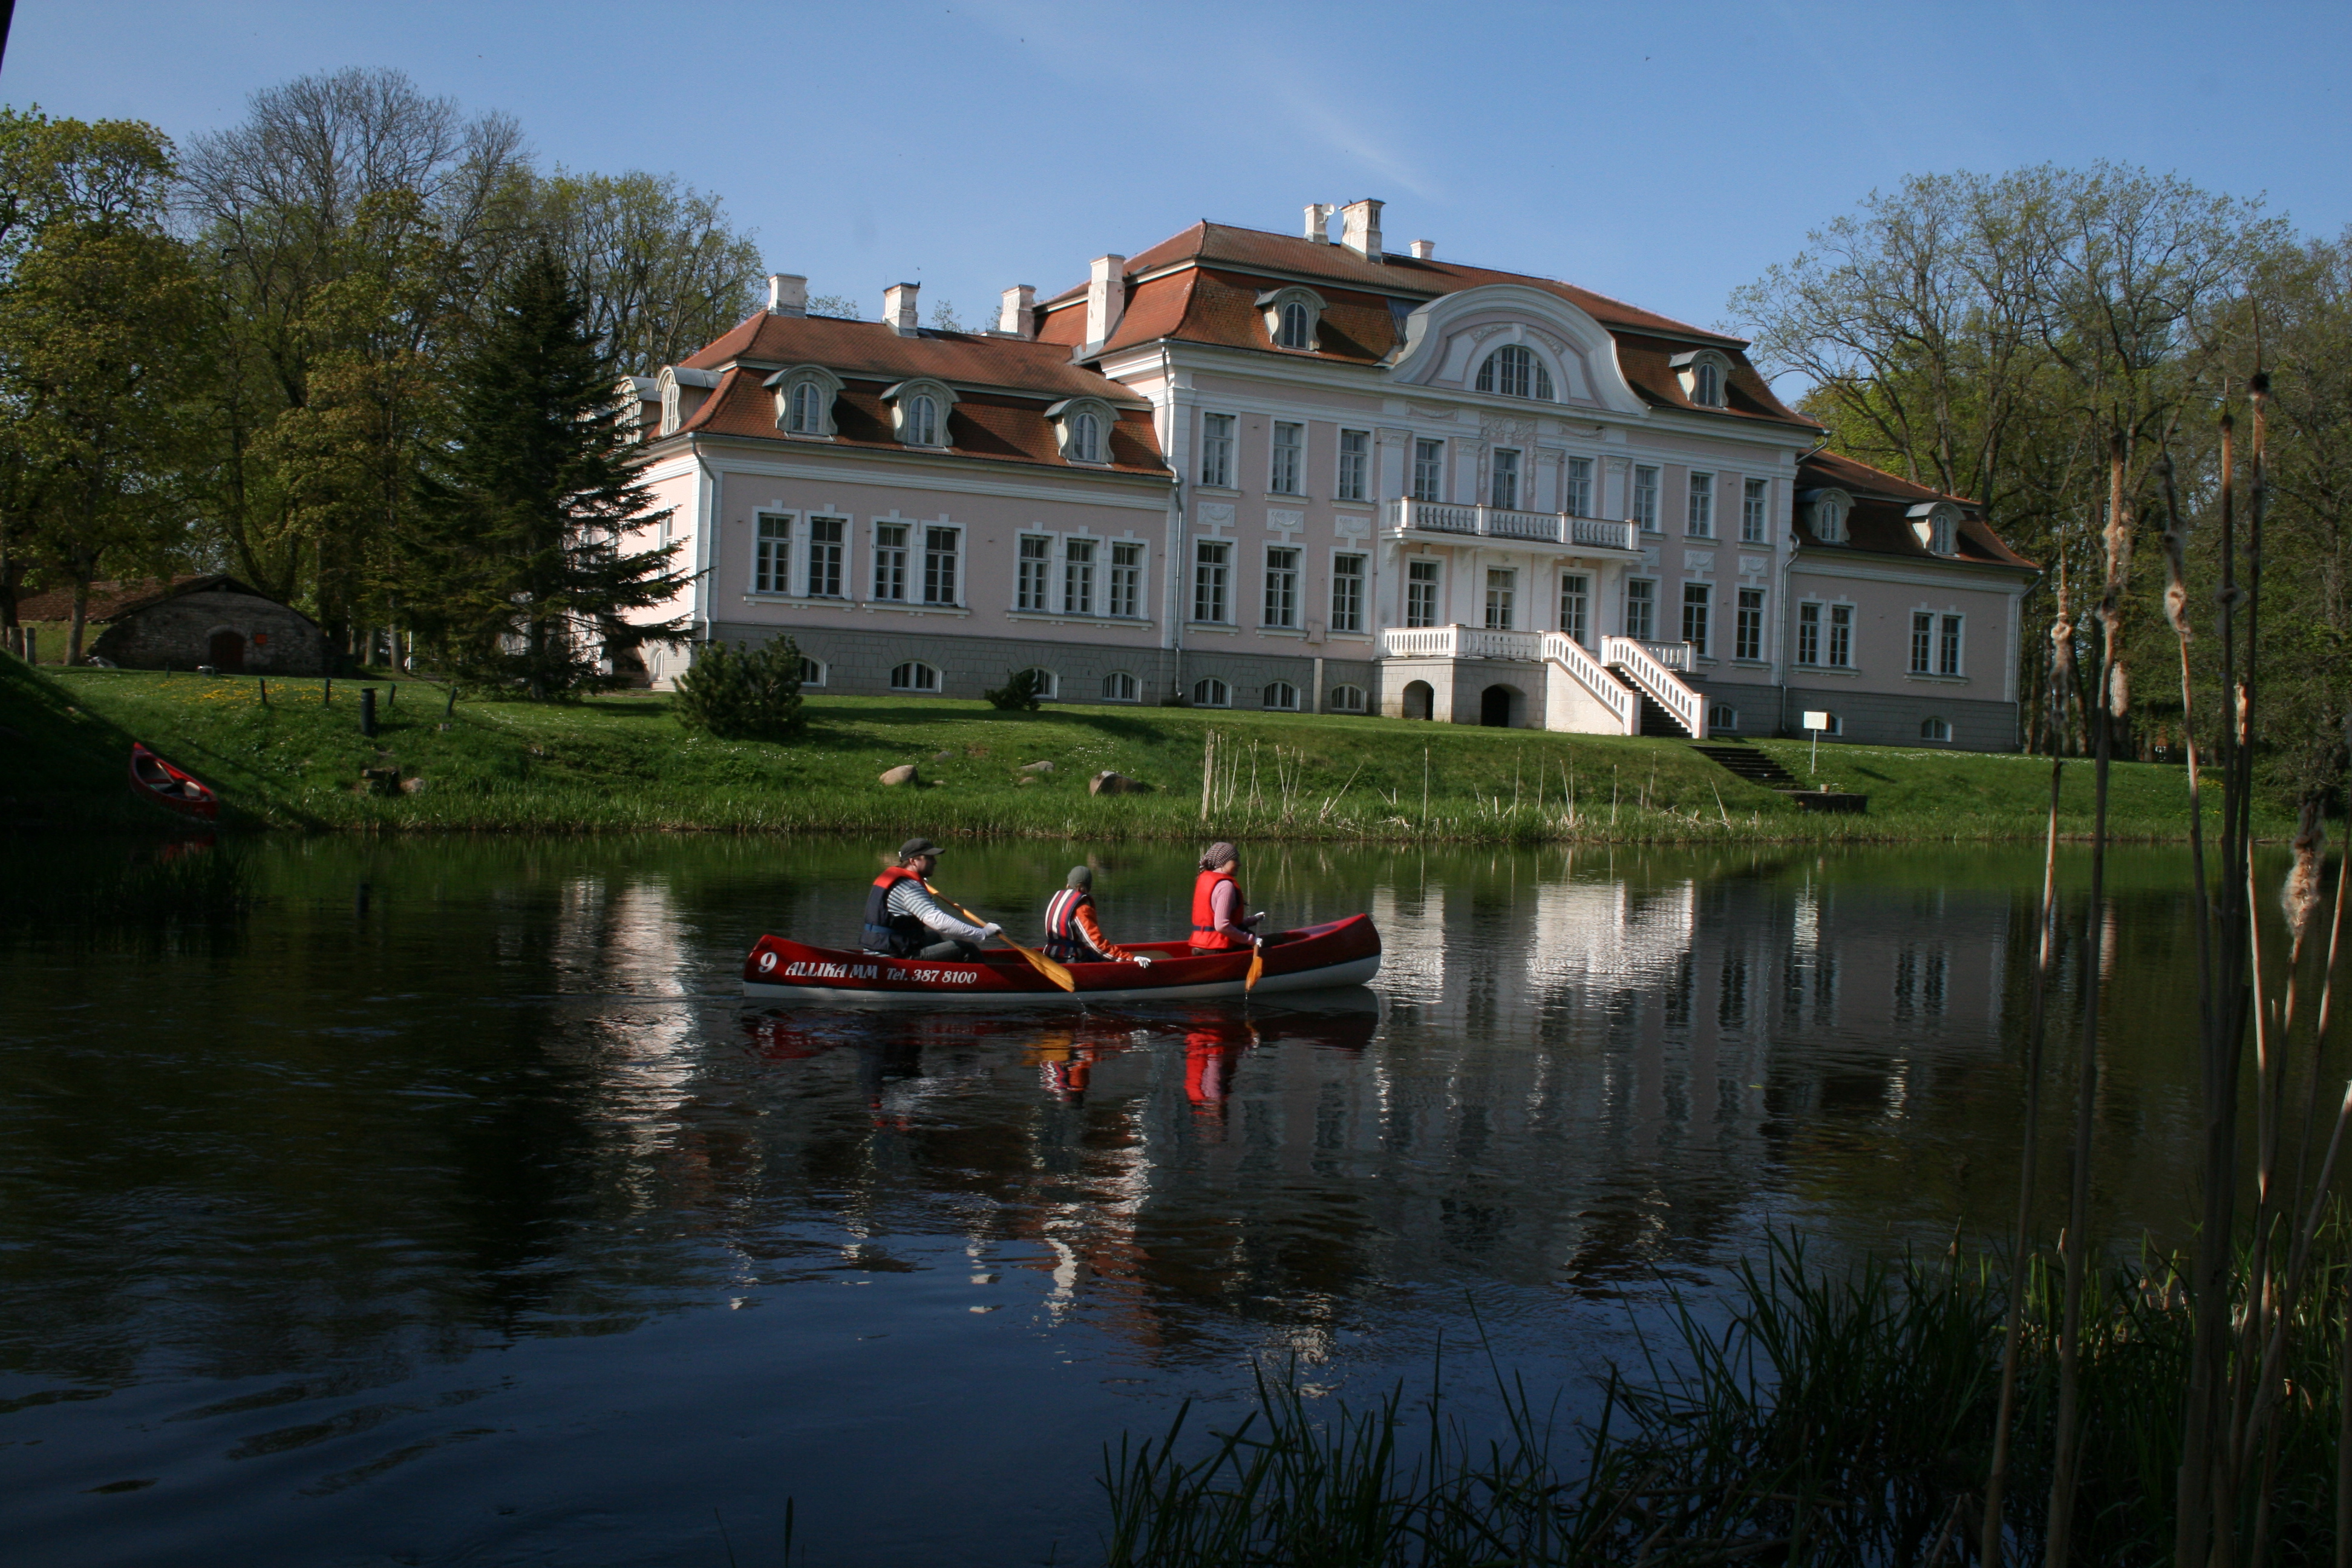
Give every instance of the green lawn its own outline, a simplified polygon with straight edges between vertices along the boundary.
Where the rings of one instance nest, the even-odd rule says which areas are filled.
[[[1191,838],[1205,833],[1257,837],[1616,841],[1961,839],[2039,837],[2049,776],[2046,760],[1839,745],[1821,748],[1820,783],[1871,796],[1866,816],[1817,816],[1712,764],[1680,742],[1504,731],[1363,718],[1057,705],[1024,715],[967,701],[811,697],[809,732],[789,744],[718,742],[680,729],[664,695],[622,695],[566,705],[460,700],[450,713],[441,687],[379,679],[381,734],[361,735],[358,680],[283,680],[235,677],[29,668],[0,657],[0,819],[101,826],[162,820],[123,784],[129,743],[141,739],[222,793],[225,824],[314,829],[446,830],[823,830]],[[2186,836],[2184,776],[2179,768],[2118,764],[2112,822],[2119,837],[2156,840]],[[2069,764],[2063,828],[2089,831],[2090,768]],[[1151,786],[1141,796],[1090,797],[1087,780],[1109,768]],[[362,768],[397,768],[415,793],[361,793]],[[1202,816],[1204,742],[1214,731],[1222,759],[1212,809]],[[1761,743],[1802,778],[1808,753],[1803,742]],[[877,775],[907,762],[921,770],[920,787],[883,787]],[[2265,808],[2264,831],[2287,832],[2285,816]]]

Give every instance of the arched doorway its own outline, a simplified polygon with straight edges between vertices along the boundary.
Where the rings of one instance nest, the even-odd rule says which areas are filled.
[[[1402,717],[1408,720],[1431,720],[1433,713],[1433,688],[1426,681],[1416,680],[1407,683],[1402,691]]]
[[[246,638],[236,630],[223,629],[211,632],[208,644],[208,662],[221,673],[242,673],[245,667]]]
[[[1514,727],[1521,695],[1516,688],[1498,684],[1487,687],[1482,693],[1480,703],[1480,724],[1485,727]]]

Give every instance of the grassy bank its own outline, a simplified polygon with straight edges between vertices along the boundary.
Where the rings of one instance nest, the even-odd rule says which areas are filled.
[[[123,784],[129,743],[140,739],[212,784],[225,800],[224,825],[328,830],[780,830],[1190,838],[1205,832],[1257,837],[1521,841],[1948,840],[2035,837],[2042,830],[2048,764],[2035,758],[1823,745],[1815,783],[1871,796],[1866,816],[1817,816],[1728,773],[1679,742],[1483,730],[1363,718],[1055,705],[1038,713],[1003,713],[971,701],[812,697],[808,733],[791,743],[727,742],[684,732],[662,695],[626,695],[567,705],[446,700],[441,687],[378,679],[380,734],[360,734],[360,681],[270,680],[233,678],[88,669],[38,670],[0,656],[0,820],[106,827],[161,821]],[[2126,840],[2185,837],[2184,779],[2179,768],[2119,764],[2114,787],[2113,830]],[[2089,832],[2090,776],[2070,767],[2063,810],[2066,832]],[[1087,781],[1107,768],[1150,786],[1139,795],[1092,797]],[[1809,776],[1803,742],[1761,742],[1799,778]],[[362,791],[362,769],[396,769],[406,788],[389,795]],[[1202,816],[1204,754],[1213,731],[1219,758],[1208,816]],[[921,771],[918,787],[882,786],[883,771],[910,762]],[[2263,831],[2290,830],[2280,815]]]

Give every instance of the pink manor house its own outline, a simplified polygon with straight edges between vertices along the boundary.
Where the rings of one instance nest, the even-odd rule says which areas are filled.
[[[1558,281],[1438,260],[1429,241],[1386,251],[1377,201],[1307,211],[1299,236],[1201,223],[1136,256],[1096,258],[1086,283],[1041,302],[1031,286],[1008,289],[993,331],[922,328],[911,283],[888,289],[879,322],[808,315],[803,278],[772,277],[769,307],[683,363],[625,384],[640,408],[646,474],[686,545],[697,637],[747,644],[790,633],[816,691],[970,698],[1032,668],[1053,700],[1336,712],[1601,733],[1791,733],[1819,710],[1850,741],[2007,751],[2018,745],[2018,605],[2038,572],[2004,544],[1977,506],[1818,449],[1822,430],[1780,403],[1743,354],[1746,344]],[[664,686],[683,668],[683,652],[647,649],[646,676]]]

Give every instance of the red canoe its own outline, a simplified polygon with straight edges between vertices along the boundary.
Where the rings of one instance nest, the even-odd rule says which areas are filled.
[[[212,820],[217,816],[218,802],[213,791],[193,776],[161,758],[143,745],[134,742],[130,757],[130,782],[136,794],[174,811]]]
[[[1134,1002],[1238,997],[1244,994],[1249,952],[1195,956],[1184,942],[1131,943],[1131,950],[1154,958],[1149,968],[1128,963],[1083,963],[1067,965],[1076,990],[1066,993],[1012,950],[990,949],[975,963],[928,961],[815,947],[770,934],[762,937],[744,961],[743,993],[747,1000],[828,1003],[907,1003],[991,1005],[1065,1001]],[[1252,994],[1360,985],[1371,979],[1381,967],[1381,938],[1369,916],[1360,915],[1267,937],[1264,969]]]

